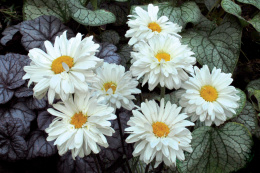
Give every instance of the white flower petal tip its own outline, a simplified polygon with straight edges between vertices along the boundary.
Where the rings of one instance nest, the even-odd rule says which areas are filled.
[[[180,38],[181,36],[176,33],[181,32],[182,27],[175,23],[169,21],[169,19],[165,16],[161,16],[159,19],[157,14],[159,10],[158,6],[153,6],[152,4],[148,4],[148,11],[143,10],[142,8],[138,7],[135,8],[135,13],[137,13],[133,15],[129,15],[129,21],[127,22],[130,29],[126,32],[125,36],[127,37],[131,37],[128,44],[133,45],[137,43],[142,40],[148,41],[148,40],[157,35],[164,35],[164,36],[168,35]]]
[[[55,98],[60,98],[65,101],[69,96],[71,94],[78,92],[86,92],[88,88],[87,82],[92,83],[94,75],[93,70],[102,64],[103,60],[96,57],[95,53],[98,49],[99,45],[94,43],[88,36],[81,41],[82,35],[77,33],[77,36],[72,38],[68,40],[66,36],[66,30],[62,35],[56,37],[54,45],[52,45],[50,41],[45,41],[44,44],[46,48],[46,52],[45,52],[38,48],[30,49],[28,56],[32,61],[30,66],[25,66],[24,70],[26,73],[23,79],[30,79],[30,83],[35,83],[34,92],[34,96],[39,99],[47,95],[49,103],[52,104]]]
[[[147,164],[151,162],[155,159],[156,161],[156,166],[163,162],[168,166],[176,165],[176,157],[180,160],[184,160],[184,151],[190,152],[192,149],[190,144],[192,139],[191,132],[185,126],[192,126],[195,124],[187,120],[184,119],[188,117],[185,113],[180,113],[182,107],[177,107],[177,105],[168,102],[164,106],[164,99],[162,99],[159,106],[154,100],[148,101],[141,103],[141,111],[133,110],[133,115],[127,123],[130,127],[126,128],[125,131],[126,133],[130,133],[126,140],[127,143],[135,143],[133,155],[134,157],[139,156],[140,160],[144,161]]]
[[[81,96],[75,95],[73,100],[71,97],[67,100],[53,105],[54,109],[49,107],[48,112],[56,117],[45,131],[49,134],[47,140],[51,141],[55,140],[54,145],[57,145],[58,150],[60,155],[64,154],[69,150],[71,150],[74,160],[76,156],[83,157],[88,155],[92,152],[95,153],[99,153],[100,149],[100,146],[105,147],[109,147],[105,136],[111,136],[115,132],[111,125],[110,121],[116,119],[116,115],[113,112],[113,108],[103,104],[98,103],[97,97],[92,97],[90,93]]]
[[[102,102],[111,106],[115,108],[114,112],[118,107],[118,110],[121,106],[122,107],[128,110],[132,110],[135,106],[133,102],[135,98],[134,94],[138,94],[141,93],[141,90],[137,88],[138,82],[135,77],[134,79],[129,71],[125,73],[125,68],[121,65],[112,64],[106,63],[104,63],[102,67],[99,68],[98,67],[96,71],[98,82],[94,83],[92,87],[96,94],[99,98],[103,98]]]
[[[196,58],[192,56],[195,54],[186,45],[182,45],[178,38],[168,36],[157,36],[150,39],[146,42],[141,42],[135,45],[134,50],[136,51],[131,53],[132,58],[132,65],[130,69],[133,75],[138,78],[144,77],[143,81],[143,85],[148,82],[149,90],[153,90],[159,83],[161,87],[165,87],[169,89],[179,89],[184,81],[188,80],[188,74],[193,74],[193,66],[196,62]]]
[[[227,119],[232,117],[238,107],[239,96],[235,93],[237,93],[236,87],[230,86],[233,80],[230,74],[223,73],[220,69],[213,68],[211,73],[207,65],[205,65],[200,69],[194,66],[194,72],[193,76],[188,79],[182,86],[183,90],[179,93],[178,97],[180,98],[179,104],[184,107],[184,111],[190,116],[192,121],[200,120],[201,122],[205,122],[205,126],[211,126],[213,123],[217,126],[224,123]]]

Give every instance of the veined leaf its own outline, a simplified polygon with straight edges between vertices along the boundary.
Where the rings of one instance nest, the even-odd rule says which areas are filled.
[[[229,16],[224,19],[221,25],[216,28],[213,28],[213,24],[204,17],[198,25],[199,26],[188,30],[182,34],[182,40],[183,44],[188,44],[196,54],[197,60],[201,65],[207,64],[211,70],[214,67],[221,68],[223,72],[228,73],[233,73],[234,70],[239,57],[241,40],[242,31],[240,26],[234,17]]]
[[[241,124],[231,122],[227,124],[221,128],[217,129],[210,127],[201,127],[192,132],[192,140],[191,144],[194,152],[186,154],[185,161],[182,162],[178,161],[177,164],[179,172],[187,173],[191,172],[194,173],[217,172],[221,173],[232,172],[244,167],[251,151],[250,152],[253,142],[251,136],[247,128]]]
[[[80,0],[66,0],[69,9],[71,13],[72,18],[78,22],[84,25],[95,26],[106,25],[104,24],[112,23],[116,21],[116,18],[114,14],[108,11],[104,10],[100,10],[92,11],[86,8],[81,4]]]
[[[256,111],[255,111],[253,106],[250,102],[246,102],[246,104],[243,110],[236,118],[232,119],[233,122],[237,122],[242,124],[248,128],[248,130],[252,133],[250,134],[255,134],[257,123],[257,116]]]
[[[64,22],[68,21],[70,17],[70,14],[67,6],[66,1],[62,0],[26,0],[23,7],[24,15],[24,19],[27,20],[35,19],[36,18],[43,15],[49,15],[54,16],[58,18]]]

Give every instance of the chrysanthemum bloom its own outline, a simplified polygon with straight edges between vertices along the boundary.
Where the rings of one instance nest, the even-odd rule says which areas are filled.
[[[170,22],[167,16],[161,16],[158,20],[157,14],[159,10],[158,6],[154,6],[150,3],[148,6],[148,11],[143,10],[142,8],[138,7],[135,8],[135,13],[138,15],[131,15],[127,16],[130,17],[129,21],[127,22],[130,29],[126,32],[125,36],[127,37],[131,37],[131,38],[128,44],[132,45],[136,43],[141,40],[145,40],[146,41],[155,36],[156,35],[171,35],[179,38],[182,37],[176,33],[181,32],[182,27],[175,23]]]
[[[136,52],[132,52],[131,55],[133,57],[132,62],[133,63],[130,69],[133,75],[133,76],[137,76],[137,80],[144,75],[143,86],[148,80],[149,90],[153,90],[159,83],[163,88],[164,86],[170,89],[180,89],[182,82],[187,80],[189,76],[186,72],[191,73],[193,72],[193,66],[196,62],[196,58],[191,56],[194,54],[187,45],[182,45],[178,38],[172,37],[156,36],[146,42],[140,42],[134,46]]]
[[[137,88],[138,82],[135,77],[133,79],[131,72],[127,71],[126,73],[124,66],[120,65],[105,63],[104,63],[102,67],[101,67],[96,70],[97,78],[99,81],[93,84],[93,90],[95,90],[97,95],[104,98],[104,103],[109,105],[115,108],[120,108],[121,106],[126,109],[131,111],[134,106],[134,104],[132,100],[136,98],[132,94],[137,94],[142,92]]]
[[[222,73],[220,68],[219,70],[214,67],[211,74],[207,65],[204,65],[201,69],[194,67],[195,74],[186,81],[182,86],[183,90],[179,91],[178,96],[181,100],[179,102],[181,106],[185,108],[184,110],[187,114],[191,116],[191,119],[194,123],[198,118],[201,122],[205,122],[205,126],[210,126],[213,122],[218,126],[226,121],[227,117],[231,118],[234,113],[235,115],[235,109],[238,108],[238,100],[241,98],[235,93],[239,92],[232,86],[230,86],[233,80],[231,77],[231,74]]]
[[[63,102],[56,103],[52,106],[56,109],[49,108],[48,112],[55,116],[57,116],[45,131],[48,133],[47,141],[55,140],[54,145],[57,145],[58,151],[61,156],[69,150],[71,150],[74,160],[76,156],[83,157],[90,154],[91,152],[95,153],[99,153],[100,149],[99,145],[105,147],[109,147],[105,136],[111,136],[114,131],[109,120],[115,120],[117,115],[113,114],[114,108],[98,103],[97,97],[90,97],[91,93],[85,94],[75,94],[74,100],[71,98]]]
[[[168,101],[165,107],[164,103],[164,99],[162,99],[160,103],[160,108],[154,100],[141,103],[141,112],[133,110],[133,115],[127,123],[130,127],[129,127],[124,130],[130,134],[125,141],[128,143],[134,143],[135,141],[133,157],[140,156],[140,160],[142,160],[147,164],[151,162],[155,157],[155,168],[163,161],[168,166],[176,164],[176,157],[180,160],[184,160],[184,150],[188,152],[193,152],[190,143],[192,138],[191,133],[185,126],[192,126],[195,124],[184,119],[188,117],[185,112],[180,114],[181,108],[174,104],[172,104]]]
[[[30,66],[25,66],[24,69],[26,73],[23,79],[30,79],[28,84],[29,86],[32,82],[37,83],[33,89],[35,98],[40,99],[45,96],[48,91],[48,100],[51,105],[55,97],[67,100],[70,94],[77,92],[88,92],[88,87],[87,82],[93,82],[94,76],[93,70],[102,64],[103,60],[100,59],[95,56],[95,52],[98,52],[99,45],[94,43],[92,40],[93,37],[87,37],[82,40],[82,36],[79,32],[77,36],[72,38],[69,41],[66,36],[66,31],[60,36],[56,37],[55,41],[54,46],[48,41],[44,42],[46,49],[47,53],[38,48],[31,49],[28,55],[32,61]]]

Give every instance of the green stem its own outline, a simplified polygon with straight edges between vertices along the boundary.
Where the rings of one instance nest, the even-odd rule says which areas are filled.
[[[161,99],[165,97],[165,87],[161,87],[161,91],[160,98]]]

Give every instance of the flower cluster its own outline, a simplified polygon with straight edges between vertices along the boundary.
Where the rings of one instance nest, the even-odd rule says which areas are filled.
[[[165,87],[170,90],[175,89],[180,89],[177,93],[180,107],[174,104],[172,106],[169,101],[164,108],[164,99],[161,100],[160,107],[153,101],[147,101],[141,104],[141,112],[134,110],[133,115],[128,123],[130,127],[125,130],[131,135],[125,141],[129,143],[135,143],[135,149],[132,156],[139,156],[147,164],[151,162],[155,159],[155,167],[163,161],[168,166],[176,163],[176,157],[180,160],[185,160],[183,151],[192,152],[190,144],[191,140],[191,132],[185,127],[195,125],[184,119],[189,116],[193,122],[199,120],[209,126],[213,123],[218,126],[226,121],[227,118],[232,117],[238,105],[239,96],[236,95],[237,91],[231,84],[233,80],[230,74],[222,73],[220,69],[213,68],[212,74],[206,64],[201,69],[192,66],[197,62],[194,54],[188,46],[181,44],[180,37],[177,33],[181,31],[181,27],[169,21],[166,16],[162,16],[158,19],[159,8],[149,3],[147,12],[140,7],[136,7],[134,13],[137,15],[131,15],[127,25],[131,28],[127,32],[125,36],[130,38],[129,45],[133,45],[134,50],[131,54],[132,59],[131,61],[132,65],[130,69],[132,73],[139,80],[142,76],[142,87],[148,82],[148,87],[151,92],[159,83],[161,88]],[[183,108],[181,115],[180,113],[182,106]]]
[[[34,84],[34,96],[39,99],[47,96],[49,103],[54,107],[47,110],[56,117],[45,131],[48,133],[47,141],[55,140],[60,156],[71,150],[74,160],[76,156],[83,157],[92,153],[98,154],[102,147],[108,147],[106,136],[111,136],[115,132],[111,125],[111,120],[117,119],[116,109],[123,108],[132,111],[133,115],[128,122],[129,127],[124,130],[130,135],[126,138],[126,143],[135,143],[133,156],[137,156],[147,164],[155,160],[155,168],[162,162],[169,166],[176,164],[176,159],[185,160],[184,151],[192,152],[191,142],[192,136],[187,127],[193,126],[195,121],[199,120],[207,126],[214,124],[218,126],[223,123],[234,114],[238,105],[239,96],[235,95],[238,91],[231,85],[232,81],[231,74],[226,74],[215,68],[211,72],[206,64],[200,69],[195,66],[196,62],[195,54],[188,46],[181,43],[181,36],[177,33],[181,32],[182,27],[172,22],[165,16],[158,17],[159,7],[148,4],[148,12],[139,7],[135,8],[134,15],[130,15],[128,23],[129,28],[125,36],[130,37],[129,44],[133,46],[130,71],[126,71],[123,65],[110,64],[95,56],[100,44],[95,43],[92,36],[83,38],[79,32],[75,37],[67,39],[65,31],[61,36],[56,37],[54,45],[49,41],[45,41],[46,52],[36,48],[30,50],[28,55],[32,63],[24,68],[25,74],[23,79],[29,79],[28,85]],[[140,107],[133,102],[136,94],[140,94],[141,90],[137,87],[141,78],[143,87],[148,82],[148,88],[151,92],[156,87],[179,90],[176,94],[179,98],[179,105],[173,104],[168,100],[167,104],[162,97],[159,105],[153,100],[142,102]],[[191,121],[185,119],[190,117]],[[52,104],[60,99],[56,104]]]
[[[138,82],[130,72],[125,72],[125,68],[120,65],[104,63],[103,60],[95,56],[95,53],[98,52],[99,44],[93,43],[93,36],[85,37],[82,41],[82,35],[79,33],[74,37],[68,40],[65,32],[60,36],[56,37],[54,46],[49,41],[45,41],[46,53],[38,48],[31,49],[28,55],[32,61],[30,65],[24,67],[25,74],[23,79],[29,79],[28,85],[35,84],[33,89],[35,98],[41,99],[47,95],[49,104],[52,104],[54,109],[48,109],[48,112],[56,117],[47,129],[45,130],[48,134],[48,141],[55,140],[60,156],[71,150],[74,160],[76,156],[83,157],[92,153],[99,153],[101,147],[108,147],[108,143],[104,135],[111,136],[114,130],[111,126],[110,120],[116,119],[115,112],[116,108],[124,107],[130,111],[134,106],[133,99],[136,98],[132,95],[142,92],[137,88]],[[53,104],[55,99],[60,99],[63,101]]]

